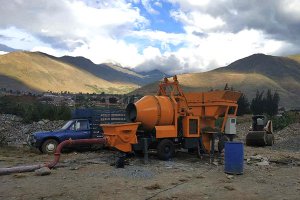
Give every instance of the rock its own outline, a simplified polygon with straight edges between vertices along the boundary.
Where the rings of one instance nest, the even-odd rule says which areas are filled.
[[[45,123],[45,122],[41,120],[41,121],[36,122],[40,125],[44,125]]]
[[[184,179],[179,179],[180,182],[187,182],[189,180],[182,178]]]
[[[35,175],[40,176],[50,175],[51,174],[51,170],[47,167],[42,167],[42,168],[35,170]]]
[[[212,162],[213,165],[218,166],[220,164],[216,161]]]
[[[247,164],[251,164],[254,163],[259,166],[268,166],[269,164],[268,158],[266,157],[264,157],[260,155],[257,155],[253,156],[249,156],[251,157],[247,159]]]
[[[263,159],[264,158],[260,155],[256,155],[254,156],[250,156],[250,161],[262,161]]]
[[[43,119],[44,124],[46,124],[51,121],[47,119]]]
[[[10,145],[17,146],[21,145],[25,142],[26,142],[28,135],[29,134],[39,131],[46,131],[58,129],[62,127],[65,122],[61,120],[57,121],[42,120],[39,122],[35,122],[28,124],[23,123],[22,118],[13,115],[7,114],[0,114],[0,122],[1,126],[0,130],[0,143],[6,145]]]
[[[145,189],[150,190],[154,190],[161,189],[161,186],[159,184],[155,183],[155,184],[149,186],[145,186]]]
[[[16,178],[23,178],[27,176],[26,174],[22,173],[19,173],[12,175]]]
[[[199,179],[205,178],[205,176],[201,175],[197,175],[196,178]]]
[[[73,166],[68,169],[72,170],[77,170],[81,167],[75,166]]]
[[[233,186],[225,185],[224,188],[230,191],[236,190],[235,189]]]
[[[30,129],[27,127],[26,127],[22,128],[23,135],[24,134],[29,134],[30,133]]]
[[[268,166],[269,164],[270,163],[266,160],[264,160],[255,164],[258,166]]]
[[[231,179],[230,180],[234,178],[234,177],[235,176],[226,174],[227,179]]]

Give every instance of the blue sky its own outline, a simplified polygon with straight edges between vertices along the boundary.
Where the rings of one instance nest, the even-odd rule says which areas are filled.
[[[183,25],[181,22],[177,21],[172,17],[170,15],[170,11],[172,10],[176,10],[179,8],[178,4],[173,4],[165,1],[161,1],[159,5],[153,5],[153,9],[157,12],[153,13],[149,12],[144,6],[141,2],[135,3],[133,3],[133,6],[137,6],[140,10],[142,16],[143,16],[150,21],[149,25],[149,29],[162,31],[170,33],[184,33]]]
[[[256,0],[249,1],[231,0],[119,0],[115,1],[107,0],[40,0],[38,5],[35,0],[0,0],[0,43],[13,48],[31,51],[40,51],[57,56],[69,55],[74,56],[84,56],[96,63],[111,62],[118,63],[125,67],[134,68],[139,71],[147,71],[155,69],[159,69],[169,74],[174,74],[205,71],[226,65],[238,59],[257,53],[262,53],[276,55],[286,55],[300,53],[300,0],[266,0],[262,1]],[[7,53],[0,49],[0,54]]]

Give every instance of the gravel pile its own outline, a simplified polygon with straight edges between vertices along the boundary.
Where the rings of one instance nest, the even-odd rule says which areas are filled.
[[[245,142],[245,139],[248,132],[250,128],[251,124],[251,122],[243,122],[245,123],[237,124],[236,129],[237,127],[237,137],[238,138],[234,139],[240,141]]]
[[[276,131],[274,135],[275,139],[275,143],[272,147],[272,149],[280,150],[281,149],[293,151],[298,152],[300,152],[300,123],[294,123],[296,124],[292,124],[281,130],[277,132]]]
[[[292,124],[281,130],[276,132],[274,132],[275,142],[275,144],[271,147],[267,147],[276,150],[287,150],[296,152],[300,152],[300,123],[294,123],[296,124]],[[245,144],[245,139],[249,129],[251,125],[251,122],[244,122],[246,123],[237,124],[237,137],[235,140],[244,142]]]
[[[65,121],[61,120],[57,121],[42,120],[38,122],[34,122],[30,124],[25,124],[22,122],[22,118],[19,117],[14,115],[6,114],[0,114],[0,144],[5,145],[19,146],[25,143],[28,136],[28,134],[39,131],[45,131],[56,130],[62,127],[65,122]]]

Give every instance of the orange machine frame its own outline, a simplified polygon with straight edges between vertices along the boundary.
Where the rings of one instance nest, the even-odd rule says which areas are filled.
[[[219,90],[206,92],[190,93],[183,93],[180,87],[176,76],[174,76],[173,81],[169,81],[166,77],[160,84],[157,94],[159,96],[168,96],[172,100],[174,107],[175,112],[174,119],[174,123],[172,126],[164,127],[156,126],[156,138],[167,138],[165,137],[173,138],[177,137],[177,120],[179,116],[184,117],[183,124],[184,130],[188,129],[187,121],[191,118],[199,119],[198,127],[199,133],[197,134],[189,134],[185,130],[184,132],[183,137],[202,137],[202,141],[204,146],[206,150],[210,150],[212,134],[219,132],[224,132],[226,122],[229,116],[236,116],[238,106],[237,101],[241,94],[240,92],[228,90]],[[216,119],[224,115],[224,117],[221,128],[217,130],[215,126]],[[171,89],[168,94],[168,88],[172,88]],[[231,111],[231,114],[228,113]]]
[[[108,138],[108,143],[122,151],[127,152],[132,151],[132,145],[137,143],[136,131],[138,126],[145,132],[150,134],[154,131],[156,139],[171,138],[201,138],[204,150],[209,151],[211,148],[212,139],[214,133],[224,132],[226,121],[229,116],[234,117],[237,112],[237,101],[241,94],[240,92],[229,90],[220,90],[205,92],[197,92],[183,93],[180,87],[176,76],[174,76],[172,82],[166,78],[159,84],[157,95],[151,95],[145,96],[134,104],[129,104],[126,109],[129,111],[128,117],[130,122],[138,122],[132,123],[113,125],[102,125],[104,131],[104,135]],[[215,126],[216,120],[221,117],[224,117],[221,127],[217,128]],[[183,133],[179,135],[178,126],[178,120],[182,126]]]

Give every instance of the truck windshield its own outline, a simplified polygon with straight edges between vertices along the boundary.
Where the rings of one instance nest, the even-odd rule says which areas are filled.
[[[61,129],[62,130],[67,130],[65,129],[69,128],[69,126],[75,121],[71,120],[67,122]]]

